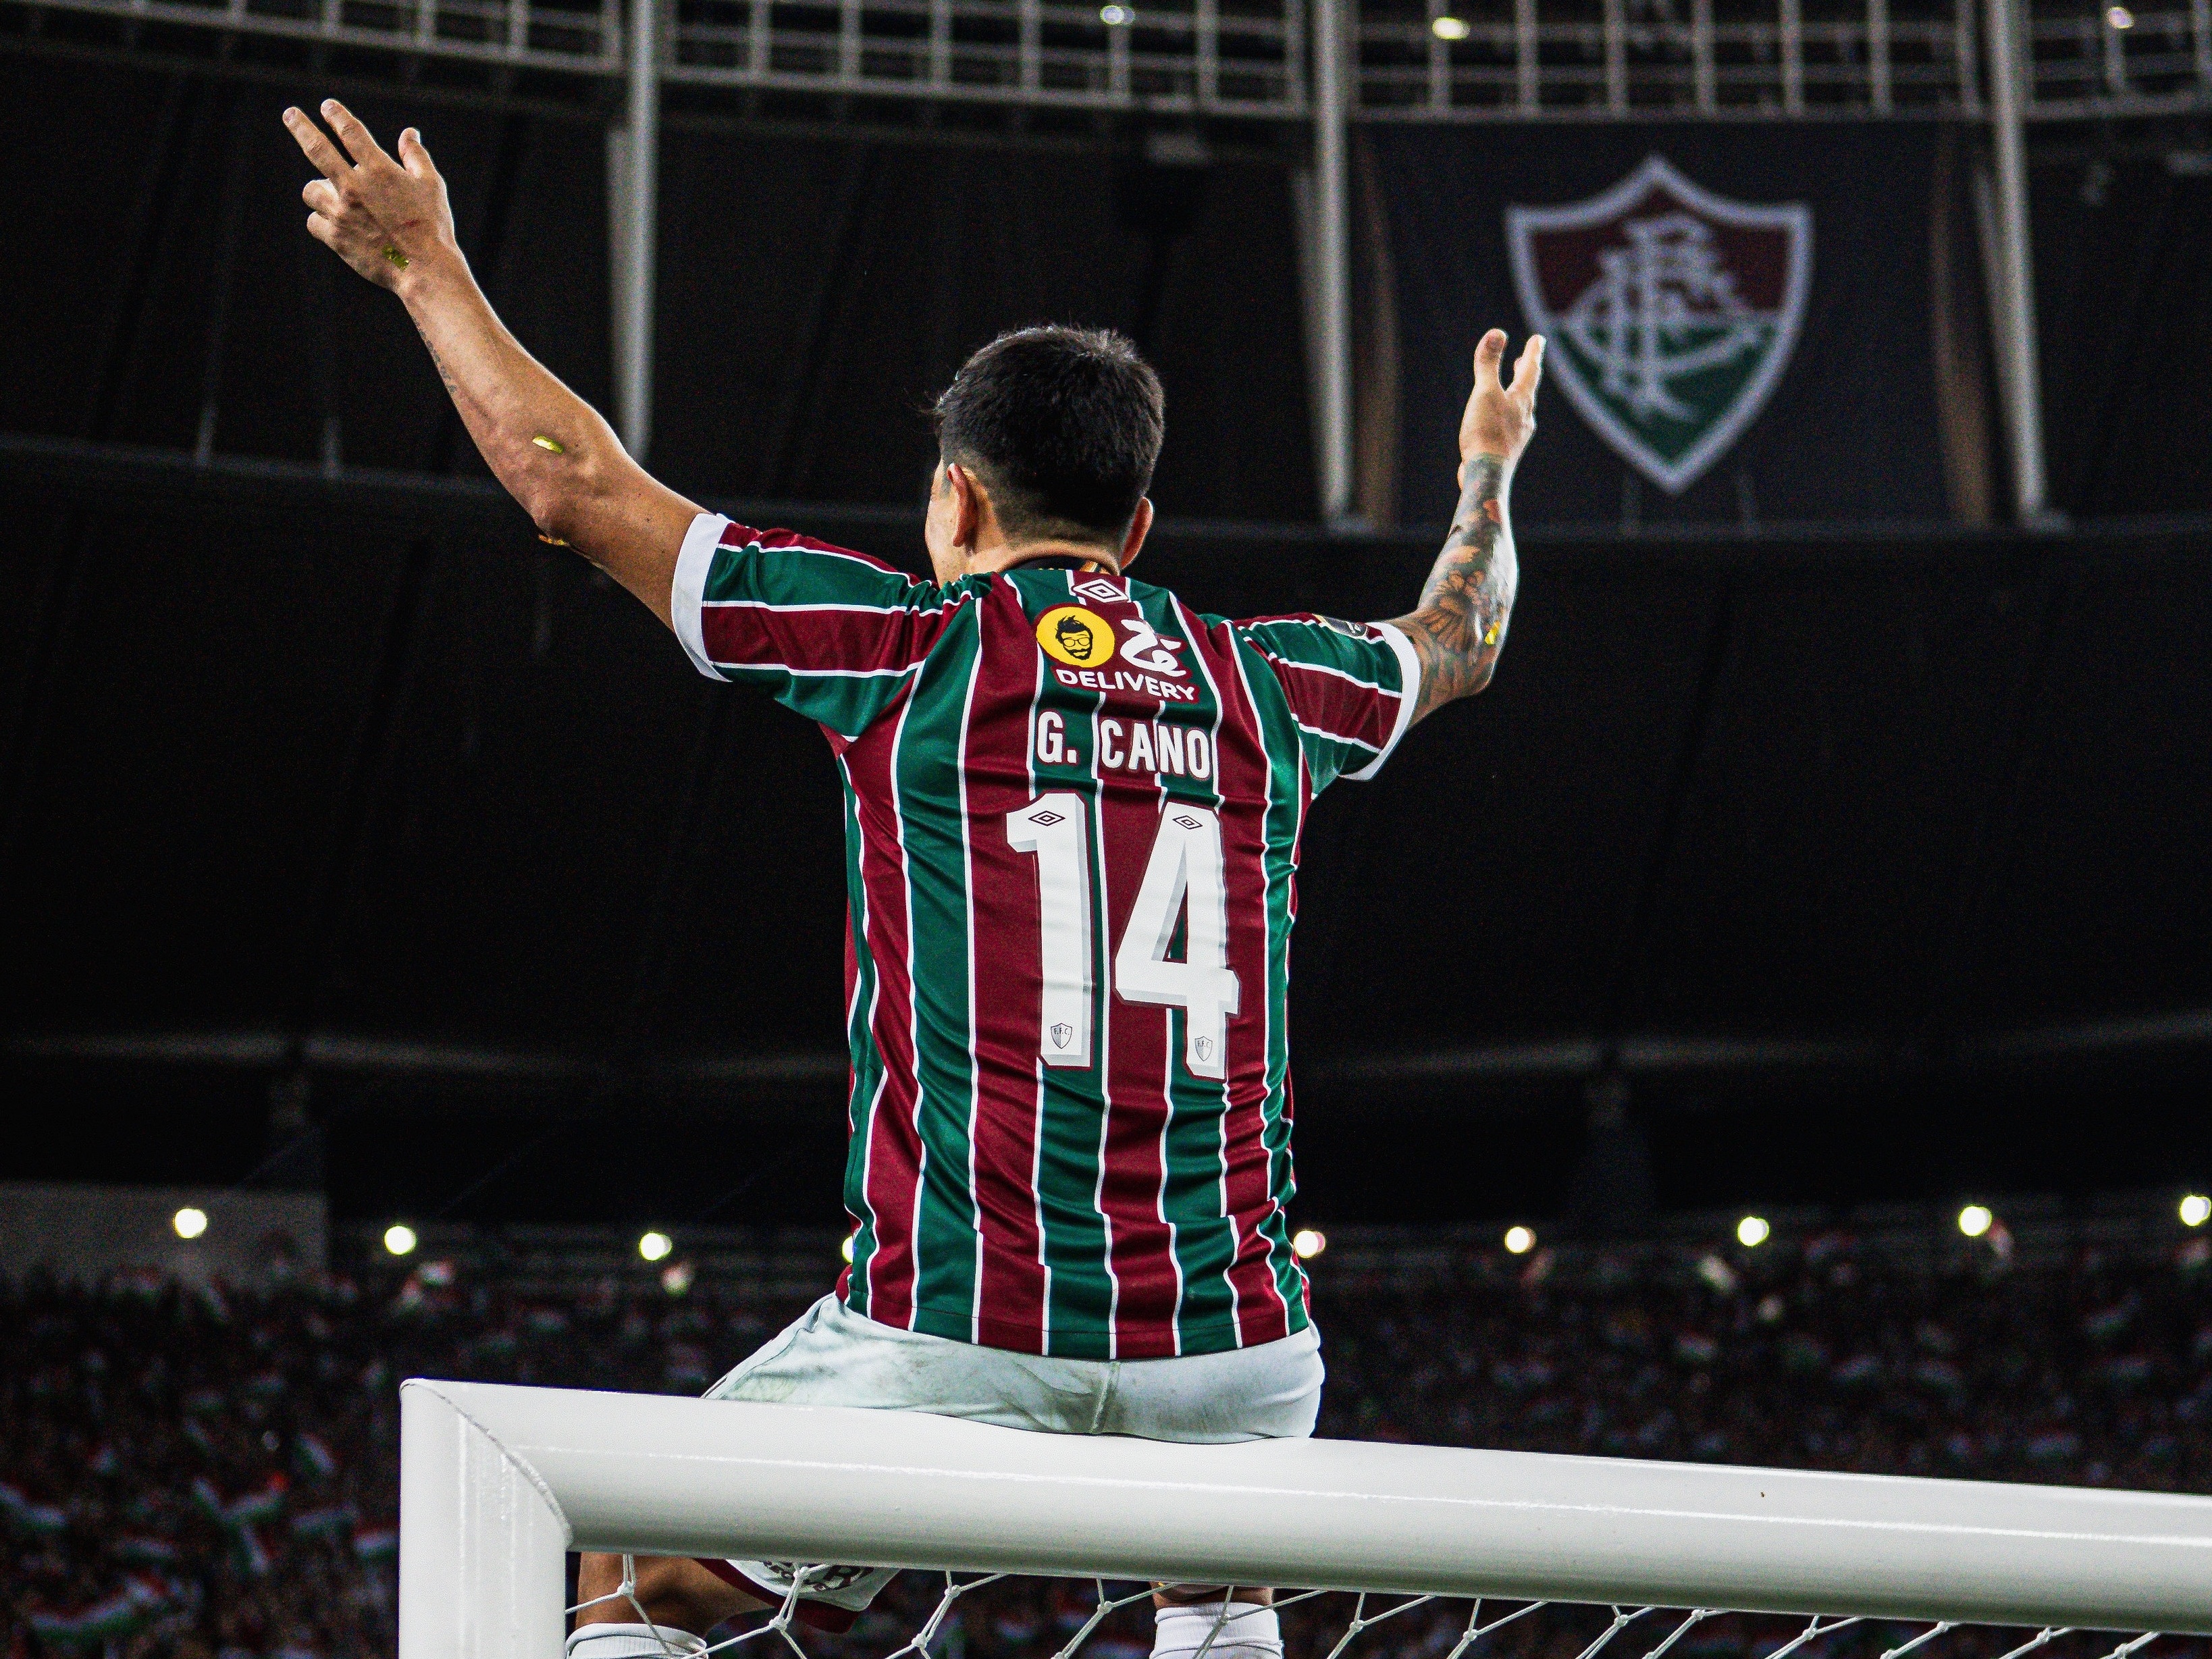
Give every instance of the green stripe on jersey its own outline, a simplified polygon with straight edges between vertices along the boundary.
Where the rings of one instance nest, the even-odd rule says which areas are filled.
[[[1387,692],[1396,694],[1402,684],[1402,671],[1395,652],[1370,640],[1339,630],[1350,624],[1332,625],[1325,622],[1274,620],[1244,623],[1238,630],[1259,641],[1265,649],[1288,662],[1331,670],[1375,685]]]
[[[741,546],[720,545],[711,562],[702,594],[706,602],[750,600],[780,606],[837,605],[896,607],[908,604],[910,593],[934,594],[936,590],[917,585],[904,575],[849,554],[799,548],[766,549],[757,539]]]
[[[846,872],[848,914],[856,974],[847,1034],[853,1074],[848,1104],[848,1139],[843,1200],[848,1214],[858,1218],[848,1302],[854,1311],[867,1316],[871,1307],[870,1265],[879,1244],[878,1221],[866,1194],[867,1162],[884,1067],[874,1041],[872,1024],[878,979],[866,936],[872,925],[863,872],[863,838],[859,818],[859,803],[842,757],[837,763],[844,787]]]
[[[846,737],[857,737],[894,705],[916,671],[855,677],[793,674],[782,668],[716,664],[720,675],[732,684],[757,688],[799,714]]]
[[[1281,686],[1255,646],[1240,636],[1235,647],[1255,706],[1269,764],[1268,798],[1265,823],[1269,1031],[1263,1138],[1269,1157],[1269,1186],[1279,1204],[1261,1224],[1277,1287],[1288,1310],[1288,1328],[1294,1332],[1307,1326],[1300,1270],[1289,1247],[1286,1209],[1296,1192],[1290,1152],[1291,1122],[1286,1109],[1289,1060],[1286,1020],[1279,1016],[1286,1008],[1294,855],[1300,819],[1298,767],[1302,751],[1300,734]]]
[[[708,604],[746,601],[769,606],[850,605],[919,614],[956,602],[961,590],[921,585],[852,556],[805,549],[764,549],[757,539],[740,546],[719,546],[710,562],[702,596]],[[726,681],[765,690],[779,702],[846,737],[857,737],[896,703],[913,672],[794,673],[783,667],[717,663],[717,671]]]

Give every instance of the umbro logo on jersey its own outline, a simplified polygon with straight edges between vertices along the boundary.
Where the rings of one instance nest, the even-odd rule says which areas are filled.
[[[1062,821],[1062,815],[1046,811],[1032,814],[1032,822],[1041,826],[1048,827]]]
[[[1104,691],[1127,691],[1170,702],[1198,702],[1197,688],[1174,683],[1187,679],[1188,672],[1174,654],[1188,648],[1186,641],[1164,638],[1141,617],[1117,624],[1082,605],[1064,605],[1048,610],[1037,622],[1035,636],[1045,655],[1064,666],[1055,671],[1055,678],[1071,688]],[[1109,667],[1117,658],[1130,669]]]
[[[1178,679],[1187,672],[1172,654],[1188,648],[1184,641],[1162,638],[1141,615],[1121,621],[1117,630],[1121,636],[1119,653],[1121,659],[1138,668]],[[1073,593],[1101,604],[1127,602],[1127,595],[1109,580],[1094,577],[1072,586]],[[1066,607],[1095,623],[1114,628],[1109,623],[1079,607]],[[1069,624],[1055,623],[1055,635]],[[1048,652],[1058,655],[1048,642]],[[1046,642],[1041,629],[1040,643]]]
[[[1188,830],[1195,831],[1200,830],[1203,827],[1200,822],[1186,815],[1177,815],[1174,820],[1176,824]]]

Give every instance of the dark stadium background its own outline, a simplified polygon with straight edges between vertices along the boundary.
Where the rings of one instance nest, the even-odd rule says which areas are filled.
[[[1802,335],[1769,403],[1708,474],[1670,495],[1615,457],[1552,381],[1516,495],[1522,594],[1493,688],[1416,729],[1376,782],[1331,790],[1307,827],[1291,994],[1304,1245],[1328,1363],[1324,1437],[2188,1492],[2212,1486],[2212,13],[2198,0],[1361,0],[1347,57],[1347,331],[1333,359],[1318,343],[1315,0],[1140,0],[1120,26],[1021,0],[666,0],[649,465],[700,500],[921,568],[927,399],[997,330],[1048,319],[1124,329],[1160,368],[1170,411],[1146,575],[1210,611],[1387,617],[1409,609],[1439,542],[1468,349],[1486,325],[1525,331],[1505,255],[1505,208],[1583,200],[1656,153],[1723,198],[1808,204],[1815,251]],[[818,732],[763,700],[705,682],[643,610],[532,530],[485,475],[405,317],[307,239],[283,106],[343,96],[385,137],[416,124],[451,182],[462,244],[502,315],[583,396],[613,406],[623,79],[612,0],[0,0],[0,1659],[368,1659],[393,1652],[399,1379],[408,1375],[695,1395],[829,1287],[838,1267],[842,903],[836,775]],[[941,1659],[1043,1659],[1082,1614],[1069,1586],[996,1585],[946,1625]],[[2047,491],[2016,460],[2001,276],[2032,254]],[[2025,234],[2004,231],[2006,123],[1977,19],[2021,22]],[[1528,1620],[1474,1659],[1575,1659],[1605,1616],[1571,1607]],[[1352,368],[1348,511],[1325,514],[1323,359]],[[919,1628],[933,1592],[908,1573],[830,1659],[884,1654]],[[1358,1659],[1438,1659],[1465,1613],[1453,1602],[1364,1637]],[[1797,1626],[1729,1614],[1675,1659],[1770,1659]],[[1285,1617],[1289,1659],[1337,1659],[1341,1597]],[[945,75],[916,88],[917,17],[958,12]],[[2008,1659],[2031,1632],[1954,1631],[1928,1659]],[[1007,80],[1032,48],[1094,77],[1084,96]],[[1803,1659],[1878,1659],[1902,1628],[1871,1620]],[[1102,1631],[1085,1659],[1145,1659],[1143,1611]],[[1203,16],[1220,52],[1128,76],[1127,52],[1188,51]],[[2100,1659],[2114,1638],[2074,1632],[2046,1659]]]
[[[840,915],[833,769],[815,732],[761,700],[708,686],[639,609],[550,549],[488,483],[403,315],[304,237],[283,104],[343,91],[380,131],[417,121],[453,185],[464,246],[520,337],[593,399],[610,397],[604,94],[489,77],[400,83],[385,58],[147,33],[11,2],[0,21],[7,238],[0,410],[0,810],[5,1177],[317,1188],[341,1218],[836,1223]],[[1972,483],[1932,460],[1929,225],[1959,214],[1974,132],[1942,119],[1811,128],[1836,179],[1886,206],[1821,246],[1822,313],[1783,393],[1705,496],[1638,498],[1553,389],[1518,495],[1526,577],[1495,689],[1419,728],[1378,782],[1328,795],[1308,838],[1294,994],[1304,1215],[1342,1222],[1568,1215],[1600,1228],[1688,1207],[2182,1188],[2212,1177],[2203,1101],[2212,1064],[2210,514],[2212,175],[2186,167],[2207,128],[2188,112],[2033,126],[2031,180],[2053,522],[2010,528],[1984,347],[1944,369],[1946,408],[1980,410]],[[929,439],[917,408],[994,329],[1050,316],[1129,329],[1161,367],[1172,413],[1148,574],[1210,609],[1390,614],[1409,603],[1437,543],[1456,362],[1481,323],[1521,324],[1498,279],[1404,355],[1401,523],[1350,532],[1319,522],[1297,267],[1296,131],[1223,124],[1189,163],[1149,160],[1145,123],[672,97],[664,147],[654,465],[685,490],[914,564]],[[1357,217],[1531,149],[1487,128],[1356,133]],[[1664,140],[1753,175],[1803,129],[1719,122]],[[1566,173],[1601,176],[1651,134],[1544,129]],[[1432,225],[1398,238],[1400,263],[1475,258]],[[1949,295],[1983,329],[1971,246]],[[1844,502],[1792,520],[1760,501]]]

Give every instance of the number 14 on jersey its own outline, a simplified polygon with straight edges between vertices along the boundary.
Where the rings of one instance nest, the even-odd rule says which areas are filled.
[[[1238,977],[1227,965],[1226,908],[1221,829],[1217,813],[1207,808],[1169,799],[1110,970],[1111,988],[1124,1001],[1182,1008],[1185,1014],[1184,1064],[1194,1077],[1224,1079],[1226,1023],[1239,1010]],[[1073,792],[1051,792],[1006,817],[1009,845],[1038,860],[1041,985],[1039,1053],[1048,1066],[1089,1067],[1093,1060],[1092,908],[1090,892],[1091,843],[1086,800]],[[1180,922],[1184,924],[1184,958],[1167,956]]]

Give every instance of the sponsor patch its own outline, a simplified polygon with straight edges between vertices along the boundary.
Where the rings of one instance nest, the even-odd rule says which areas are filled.
[[[1067,605],[1050,609],[1039,619],[1035,635],[1042,649],[1054,660],[1077,668],[1098,666],[1112,659],[1117,644],[1112,624],[1083,606]]]

